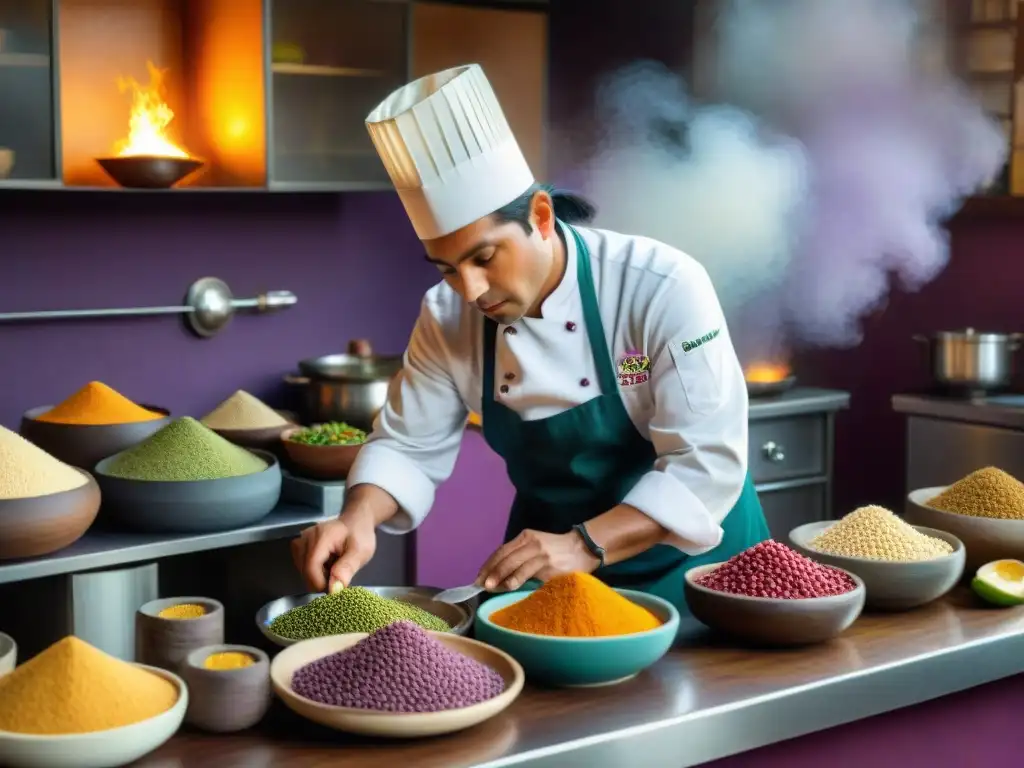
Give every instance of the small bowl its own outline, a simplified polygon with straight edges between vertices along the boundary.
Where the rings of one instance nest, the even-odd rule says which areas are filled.
[[[129,448],[145,440],[171,421],[169,410],[148,405],[141,406],[162,416],[151,421],[106,425],[83,425],[54,423],[36,420],[54,407],[50,405],[31,409],[23,414],[19,430],[21,435],[50,454],[64,462],[91,472],[99,461]]]
[[[281,490],[281,467],[273,454],[264,451],[252,450],[269,464],[265,470],[249,475],[209,480],[183,481],[151,481],[120,478],[108,475],[105,471],[117,456],[108,457],[97,464],[96,474],[103,496],[103,516],[130,530],[165,533],[201,533],[235,529],[256,523],[270,513],[279,502]]]
[[[792,546],[802,554],[820,563],[838,568],[857,575],[863,581],[866,590],[865,607],[877,610],[896,611],[908,610],[929,603],[947,593],[960,581],[965,569],[966,551],[962,542],[954,536],[941,530],[914,526],[919,533],[946,541],[954,548],[949,555],[922,561],[899,562],[842,556],[817,551],[809,546],[812,540],[833,525],[836,521],[824,521],[806,524],[793,529],[788,536]]]
[[[74,469],[87,477],[88,481],[85,485],[66,491],[41,496],[0,500],[0,560],[35,557],[49,554],[67,547],[82,537],[96,519],[101,503],[101,493],[96,481],[86,470]]]
[[[214,432],[229,441],[244,448],[261,450],[269,452],[279,456],[283,454],[281,450],[281,436],[284,431],[294,429],[294,424],[289,423],[284,425],[274,427],[237,429],[215,428],[209,428]]]
[[[449,633],[429,632],[432,636],[454,651],[477,660],[498,672],[505,681],[505,690],[494,698],[463,708],[433,713],[394,713],[333,706],[312,701],[295,693],[291,688],[292,677],[298,669],[323,657],[345,650],[367,637],[366,632],[338,635],[302,641],[278,653],[271,663],[270,674],[274,691],[287,706],[302,717],[329,728],[355,734],[394,738],[417,738],[441,735],[465,729],[488,720],[506,709],[517,697],[523,688],[525,676],[522,667],[506,653],[481,642]]]
[[[17,645],[13,638],[5,633],[0,632],[0,678],[14,670],[17,662]]]
[[[466,636],[473,624],[473,616],[471,610],[463,605],[453,605],[432,600],[432,596],[442,592],[440,588],[426,587],[364,587],[370,591],[384,598],[401,600],[412,604],[446,621],[453,628],[449,634]],[[287,647],[304,641],[286,638],[271,631],[269,627],[272,621],[292,608],[307,604],[317,598],[322,597],[324,593],[310,593],[279,598],[264,605],[256,614],[256,624],[266,638],[280,647]]]
[[[178,673],[189,654],[203,647],[223,644],[225,630],[224,607],[219,601],[203,597],[178,597],[157,599],[146,603],[135,613],[135,657],[138,662]],[[191,619],[160,618],[159,613],[164,609],[181,604],[200,604],[208,611],[202,616]]]
[[[204,163],[198,159],[158,156],[96,157],[96,161],[111,179],[123,188],[150,189],[167,189],[173,186],[202,167]]]
[[[179,690],[178,700],[170,709],[149,719],[127,726],[98,732],[63,735],[29,735],[0,731],[0,764],[10,768],[113,768],[130,764],[155,750],[169,740],[180,728],[188,706],[189,698],[187,686],[179,676],[168,671],[137,664],[135,665],[172,682]]]
[[[475,638],[505,651],[521,663],[529,679],[556,687],[586,687],[610,685],[631,679],[663,657],[672,646],[678,631],[680,618],[676,608],[663,599],[637,591],[616,589],[617,593],[651,612],[664,622],[654,630],[632,634],[602,637],[566,637],[530,634],[504,628],[492,622],[490,618],[493,613],[527,597],[533,590],[524,590],[492,597],[484,602],[477,611],[474,632]]]
[[[904,516],[907,521],[915,525],[925,526],[947,532],[959,538],[966,548],[966,574],[972,576],[978,568],[986,563],[1000,559],[1024,559],[1024,520],[1007,520],[969,516],[938,510],[927,506],[927,502],[945,490],[946,486],[917,489],[908,495]]]
[[[865,604],[866,591],[863,581],[855,574],[840,568],[856,582],[856,588],[844,594],[817,598],[785,599],[750,597],[712,590],[695,583],[699,578],[725,563],[719,562],[696,567],[686,573],[684,589],[687,603],[694,617],[711,629],[753,644],[771,646],[799,646],[824,642],[838,636],[852,625],[860,615]]]
[[[293,470],[294,474],[320,480],[341,480],[346,478],[360,450],[365,443],[354,445],[311,445],[291,440],[291,436],[305,428],[303,427],[293,427],[281,433],[280,439]]]
[[[206,731],[221,733],[241,731],[251,727],[262,719],[271,704],[270,663],[267,654],[254,647],[238,645],[211,645],[197,649],[188,654],[180,671],[192,694],[185,721],[189,724]],[[254,658],[255,662],[252,666],[225,670],[212,670],[205,667],[204,662],[210,655],[225,652],[244,653]]]

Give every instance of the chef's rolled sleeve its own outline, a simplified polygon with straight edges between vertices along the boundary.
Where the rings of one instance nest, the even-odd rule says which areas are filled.
[[[743,372],[732,345],[721,306],[707,272],[696,262],[691,261],[665,278],[641,322],[651,365],[651,381],[654,405],[648,425],[649,437],[658,455],[652,470],[645,473],[623,501],[651,517],[670,532],[665,542],[692,556],[710,551],[720,543],[723,535],[721,524],[741,495],[747,471],[748,419],[749,404]]]
[[[380,527],[388,533],[404,533],[415,529],[425,519],[433,504],[437,487],[452,474],[469,413],[450,373],[450,355],[438,322],[425,299],[405,353],[403,368],[390,385],[387,402],[376,419],[373,429],[350,471],[347,484],[350,489],[361,484],[376,485],[390,494],[399,505],[399,513]]]

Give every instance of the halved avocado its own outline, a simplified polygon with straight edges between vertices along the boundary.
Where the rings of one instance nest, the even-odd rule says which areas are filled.
[[[1024,605],[1024,562],[1011,559],[1004,559],[988,563],[979,568],[971,583],[973,591],[984,600],[994,605],[1005,606]]]

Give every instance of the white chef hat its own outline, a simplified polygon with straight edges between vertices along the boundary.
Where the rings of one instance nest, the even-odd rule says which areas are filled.
[[[490,84],[480,66],[473,63],[425,76],[393,92],[366,117],[367,129],[420,240],[430,240],[446,235],[498,210],[528,190],[535,180]]]

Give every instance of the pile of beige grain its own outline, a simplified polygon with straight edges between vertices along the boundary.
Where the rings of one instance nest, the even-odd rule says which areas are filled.
[[[902,520],[891,511],[879,506],[872,505],[859,508],[848,514],[813,539],[809,545],[812,549],[827,554],[876,560],[899,562],[921,561],[946,556],[954,550],[947,541],[923,534]]]
[[[44,496],[68,491],[84,486],[88,481],[87,476],[59,460],[14,432],[0,426],[0,500],[8,500]]]
[[[247,392],[239,390],[209,413],[200,421],[210,429],[266,429],[289,426],[289,422],[275,410]]]
[[[968,516],[1012,520],[1024,520],[1024,484],[1004,471],[995,467],[986,467],[970,474],[950,486],[944,491],[927,502],[927,506],[939,510]]]

